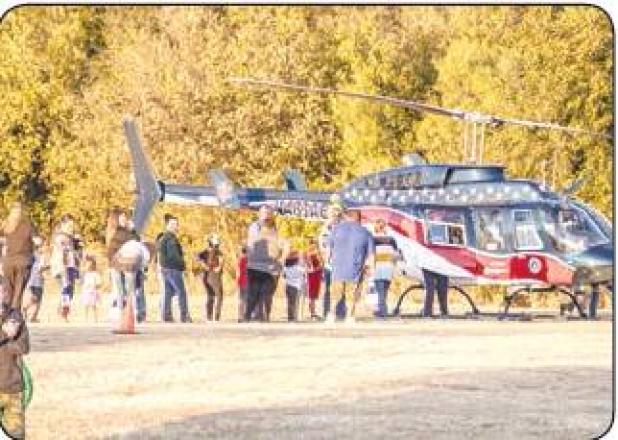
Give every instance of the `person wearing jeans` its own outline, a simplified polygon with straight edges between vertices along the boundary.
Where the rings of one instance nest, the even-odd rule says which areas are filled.
[[[162,310],[162,320],[165,322],[170,322],[174,319],[172,317],[171,306],[172,297],[175,293],[178,297],[178,303],[182,322],[192,322],[188,312],[187,297],[182,271],[163,267],[162,270],[162,274],[164,281],[164,298]]]
[[[373,237],[361,224],[361,215],[359,210],[347,209],[344,215],[344,220],[335,226],[329,239],[332,259],[332,292],[333,298],[346,297],[351,297],[352,301],[349,314],[345,320],[350,323],[355,323],[355,313],[364,276],[371,276],[374,269],[374,244]],[[335,320],[336,309],[326,315],[325,321],[332,324]]]
[[[437,291],[441,317],[448,317],[448,307],[447,303],[448,293],[448,278],[441,274],[426,269],[422,269],[424,281],[425,293],[425,298],[423,312],[423,317],[432,317],[433,313],[433,303],[434,293]]]
[[[330,237],[334,228],[341,220],[341,214],[342,210],[341,206],[337,204],[333,204],[328,207],[327,214],[327,220],[321,230],[318,242],[323,261],[324,261],[323,276],[322,274],[324,288],[323,301],[323,319],[327,316],[330,311],[331,301],[331,290],[332,268],[331,260]]]
[[[146,268],[142,268],[136,272],[136,289],[135,293],[136,309],[136,319],[138,323],[144,322],[146,319],[146,307],[145,288],[146,272]]]
[[[60,225],[54,235],[52,243],[51,268],[52,274],[57,281],[61,292],[60,297],[59,313],[67,321],[73,299],[75,282],[78,276],[79,253],[75,246],[76,242],[74,234],[74,219],[70,214],[66,214],[61,217]]]
[[[141,268],[141,254],[140,249],[133,245],[125,249],[124,246],[131,242],[139,242],[139,236],[133,229],[125,210],[116,207],[111,210],[108,219],[106,233],[107,255],[109,263],[110,275],[114,300],[113,303],[122,312],[128,300],[133,300],[138,282],[137,273]],[[120,251],[124,248],[124,252]]]
[[[374,284],[378,297],[378,307],[375,313],[376,317],[385,318],[388,312],[386,299],[393,275],[396,261],[398,260],[399,253],[395,239],[387,234],[386,229],[386,222],[382,219],[378,219],[375,224],[374,232],[375,258],[375,263]]]
[[[162,321],[167,322],[172,322],[171,303],[171,299],[174,294],[178,295],[178,300],[180,311],[180,318],[182,322],[192,322],[188,312],[187,297],[183,275],[185,269],[185,265],[183,251],[177,236],[179,226],[178,219],[171,215],[166,215],[166,230],[158,241],[158,249],[159,263],[164,284],[164,295],[162,303]]]

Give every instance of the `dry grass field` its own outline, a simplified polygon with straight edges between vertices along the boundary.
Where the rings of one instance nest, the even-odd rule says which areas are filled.
[[[29,439],[199,439],[206,438],[231,439],[518,438],[584,439],[603,433],[612,418],[612,321],[608,319],[592,322],[577,320],[537,319],[530,322],[498,321],[494,318],[434,320],[409,319],[380,322],[364,319],[355,325],[282,322],[283,302],[280,295],[273,314],[279,322],[240,324],[233,321],[236,302],[228,297],[223,323],[199,323],[201,296],[191,297],[195,324],[160,324],[154,319],[157,297],[148,295],[151,322],[138,326],[139,334],[128,336],[113,335],[105,322],[85,323],[78,299],[71,323],[60,323],[54,313],[55,297],[47,296],[40,324],[31,324],[32,352],[27,359],[35,381],[35,396],[26,416]]]

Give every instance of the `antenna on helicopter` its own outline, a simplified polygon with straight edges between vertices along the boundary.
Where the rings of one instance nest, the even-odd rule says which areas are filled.
[[[403,108],[445,116],[460,120],[464,122],[463,136],[464,140],[464,154],[470,163],[482,163],[484,148],[484,133],[486,124],[496,127],[506,124],[517,125],[529,128],[539,128],[564,131],[573,135],[584,134],[611,139],[609,135],[584,129],[562,126],[557,124],[519,119],[507,118],[498,116],[441,107],[410,100],[378,95],[346,91],[328,88],[304,86],[274,81],[235,77],[228,79],[231,83],[250,86],[263,86],[311,93],[332,94],[361,99],[397,106]]]

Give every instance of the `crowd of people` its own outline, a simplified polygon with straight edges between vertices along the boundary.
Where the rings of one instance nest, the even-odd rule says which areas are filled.
[[[111,318],[120,312],[130,299],[134,302],[138,324],[146,320],[145,280],[154,267],[160,291],[160,322],[173,322],[172,301],[176,297],[180,322],[191,322],[185,278],[188,260],[178,237],[180,224],[177,217],[167,213],[164,218],[164,229],[153,242],[146,241],[135,231],[127,211],[116,207],[109,212],[105,232],[107,273],[103,273],[95,252],[86,251],[83,239],[76,233],[75,219],[69,214],[62,215],[51,236],[49,258],[44,252],[46,241],[35,229],[21,204],[16,204],[5,222],[0,239],[1,273],[0,293],[10,291],[11,302],[4,305],[28,321],[37,322],[44,293],[45,279],[50,276],[58,287],[58,314],[63,320],[69,321],[77,289],[80,293],[87,320],[98,321],[104,286],[109,286]],[[307,308],[309,319],[332,322],[339,316],[353,322],[361,292],[367,292],[375,307],[374,314],[378,319],[388,316],[387,296],[400,254],[395,240],[387,232],[386,222],[381,218],[366,227],[361,224],[360,212],[334,203],[328,207],[327,216],[318,236],[308,240],[304,249],[295,249],[278,234],[275,219],[275,211],[267,205],[261,206],[256,220],[248,226],[245,242],[240,249],[235,266],[238,306],[237,321],[270,321],[274,294],[281,278],[283,282],[289,322],[304,319]],[[223,252],[219,236],[214,233],[207,235],[205,248],[193,257],[194,263],[199,265],[204,294],[204,320],[219,321],[222,317],[224,294],[223,276],[225,265],[230,263]],[[424,315],[431,316],[434,290],[438,291],[441,314],[447,315],[446,294],[448,280],[439,274],[423,271],[427,290]]]
[[[29,352],[28,323],[38,322],[47,277],[53,279],[57,287],[57,314],[65,321],[70,320],[76,291],[80,294],[87,320],[97,321],[105,285],[110,286],[109,319],[118,322],[129,304],[135,311],[135,322],[146,321],[145,281],[153,267],[160,289],[160,322],[173,322],[172,299],[177,298],[180,322],[191,323],[185,279],[187,259],[178,236],[180,224],[177,217],[166,213],[164,229],[153,242],[147,241],[135,231],[127,211],[115,207],[109,212],[105,232],[107,273],[102,272],[96,253],[87,251],[83,240],[76,232],[75,219],[69,214],[62,215],[49,240],[49,256],[45,253],[46,239],[37,232],[23,203],[14,203],[0,229],[0,408],[2,426],[12,437],[21,438],[24,434],[24,413],[21,357]],[[368,229],[361,225],[360,212],[334,203],[328,208],[327,217],[318,237],[309,240],[303,250],[293,248],[288,241],[281,238],[276,226],[274,210],[266,205],[261,207],[257,218],[249,227],[235,265],[238,300],[237,321],[270,321],[274,295],[280,280],[284,282],[288,321],[304,320],[305,305],[311,320],[333,323],[338,318],[354,323],[362,291],[375,296],[375,317],[387,317],[387,293],[400,255],[395,241],[386,232],[386,222],[379,220]],[[194,256],[195,263],[200,265],[204,294],[204,320],[221,321],[224,301],[223,274],[225,265],[229,264],[217,235],[209,234],[204,248]],[[431,274],[440,292],[441,313],[446,314],[445,284],[439,281],[439,275]],[[430,317],[432,310],[426,307],[424,313]]]

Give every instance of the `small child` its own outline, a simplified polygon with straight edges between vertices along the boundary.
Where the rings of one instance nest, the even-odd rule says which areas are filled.
[[[20,312],[14,309],[8,313],[8,317],[2,324],[0,331],[0,421],[3,428],[11,438],[20,439],[25,438],[25,413],[23,402],[22,356],[29,352],[29,338],[28,331]]]
[[[29,279],[28,284],[30,295],[24,307],[23,307],[24,319],[34,323],[38,321],[38,315],[41,305],[43,293],[44,279],[43,272],[50,267],[46,263],[42,250],[44,239],[38,235],[33,238],[34,250],[34,260]],[[31,316],[30,314],[30,310],[33,309]]]
[[[85,313],[86,321],[88,321],[89,310],[92,309],[94,317],[94,322],[97,322],[97,307],[100,297],[99,291],[102,284],[102,280],[100,275],[97,271],[96,258],[90,255],[85,258],[86,265],[82,283],[82,302],[85,307]]]
[[[305,258],[307,269],[307,291],[309,299],[309,308],[312,320],[319,320],[316,310],[316,302],[319,296],[322,278],[323,276],[323,265],[322,258],[319,251],[317,241],[312,238],[309,242],[309,247]]]
[[[283,274],[285,281],[285,287],[287,302],[287,316],[289,322],[296,321],[298,320],[298,305],[299,297],[305,283],[305,268],[304,268],[298,252],[294,250],[291,250],[284,262]]]

